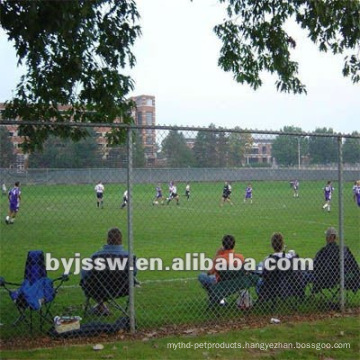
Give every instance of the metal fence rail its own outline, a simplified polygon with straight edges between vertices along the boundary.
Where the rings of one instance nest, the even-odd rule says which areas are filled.
[[[121,330],[153,329],[170,324],[211,324],[225,322],[229,319],[245,319],[258,316],[279,317],[286,314],[343,311],[359,306],[360,273],[358,263],[360,256],[360,208],[355,200],[360,187],[360,161],[343,161],[347,141],[360,141],[357,135],[287,134],[280,132],[243,131],[227,129],[164,127],[150,127],[156,131],[157,151],[150,154],[138,146],[138,133],[142,134],[145,147],[147,126],[126,126],[127,146],[111,149],[103,148],[102,165],[85,168],[58,168],[54,165],[46,168],[40,166],[44,159],[38,155],[36,166],[30,155],[24,171],[13,168],[0,168],[0,180],[7,188],[1,199],[1,230],[0,284],[9,290],[1,289],[0,309],[1,337],[5,342],[17,337],[38,337],[45,333],[55,337],[94,335],[103,333],[116,334]],[[20,208],[15,217],[9,213],[8,191],[14,188],[17,181],[21,192]],[[334,153],[326,163],[313,162],[315,155],[321,158],[321,151]],[[30,267],[27,257],[35,250],[44,254]],[[281,164],[281,156],[285,156],[290,152],[294,160],[291,165]],[[34,279],[43,266],[50,281]],[[329,148],[315,147],[318,139],[330,139]],[[283,155],[275,143],[281,138],[286,151]],[[62,285],[58,288],[54,279],[61,279]],[[307,139],[300,151],[300,139]],[[104,187],[103,194],[97,186],[101,182]],[[303,269],[294,268],[295,264],[305,265]],[[220,267],[213,271],[212,265],[219,263]],[[65,149],[55,153],[66,155]],[[231,265],[238,270],[227,269]]]

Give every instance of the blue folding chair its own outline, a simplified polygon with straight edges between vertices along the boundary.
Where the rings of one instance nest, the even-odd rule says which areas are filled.
[[[33,312],[37,312],[39,315],[40,323],[40,330],[42,330],[43,324],[47,321],[51,323],[53,317],[50,311],[51,306],[56,296],[58,289],[63,283],[69,279],[69,275],[65,274],[53,280],[48,278],[43,251],[37,250],[28,252],[25,268],[24,279],[21,284],[8,282],[2,277],[0,277],[0,286],[4,287],[8,292],[10,297],[14,303],[19,313],[19,317],[14,321],[13,326],[23,321],[29,326],[31,331],[33,328]],[[16,290],[12,290],[7,286],[21,286]],[[53,287],[55,282],[59,282],[57,286]]]

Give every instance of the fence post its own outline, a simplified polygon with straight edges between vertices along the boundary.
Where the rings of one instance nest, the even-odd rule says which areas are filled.
[[[341,312],[344,312],[345,298],[345,291],[344,287],[345,283],[344,264],[344,236],[343,232],[344,226],[344,219],[343,196],[343,164],[342,141],[342,137],[338,136],[337,141],[338,139],[338,170],[339,192],[339,202],[338,200],[339,208],[339,229],[340,251],[340,306]]]
[[[127,189],[128,193],[127,216],[128,244],[129,258],[129,306],[130,328],[131,333],[135,333],[135,317],[134,294],[134,267],[135,265],[133,259],[133,225],[132,202],[132,195],[133,173],[133,155],[132,134],[132,130],[129,126],[127,129],[127,156],[128,160],[127,169]]]

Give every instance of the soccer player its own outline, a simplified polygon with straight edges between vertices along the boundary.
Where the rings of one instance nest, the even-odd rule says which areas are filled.
[[[160,184],[158,184],[155,189],[156,190],[156,194],[154,199],[152,203],[154,205],[159,203],[160,200],[161,202],[162,206],[164,202],[164,198],[162,193],[162,189]]]
[[[224,183],[221,205],[222,207],[225,202],[229,202],[232,206],[233,204],[233,202],[232,202],[230,197],[232,192],[232,188],[230,184],[227,182]]]
[[[353,188],[353,193],[354,201],[356,201],[358,206],[360,207],[360,180],[358,180],[355,184]]]
[[[123,202],[121,206],[121,210],[122,208],[123,210],[124,206],[125,208],[128,202],[128,192],[126,189],[125,192],[123,194]]]
[[[325,202],[322,208],[323,209],[325,210],[327,207],[327,211],[330,212],[331,208],[331,202],[332,194],[334,190],[334,188],[331,181],[328,181],[326,185],[323,189],[324,192]]]
[[[169,191],[169,196],[167,200],[167,205],[169,205],[170,201],[174,199],[176,200],[176,204],[179,205],[179,195],[177,193],[177,188],[175,184],[176,183],[171,182],[170,184]]]
[[[94,189],[96,193],[97,201],[97,207],[100,208],[100,207],[103,208],[103,196],[105,189],[105,188],[101,181],[99,181],[96,185]]]
[[[185,195],[187,199],[188,201],[190,197],[190,185],[191,184],[187,183],[185,189]]]
[[[249,183],[245,191],[244,203],[246,203],[249,198],[251,205],[252,203],[252,191],[253,193],[252,185],[253,184]]]
[[[9,210],[8,214],[5,219],[6,224],[13,224],[16,216],[19,210],[21,197],[20,182],[16,181],[18,182],[15,182],[14,187],[10,190],[8,194],[9,206]]]
[[[298,198],[299,196],[299,182],[296,178],[295,180],[291,181],[291,183],[290,183],[292,187],[293,191],[293,197]]]

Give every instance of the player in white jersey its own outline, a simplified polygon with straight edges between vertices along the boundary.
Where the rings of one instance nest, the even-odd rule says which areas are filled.
[[[121,206],[121,210],[122,209],[127,206],[128,200],[128,192],[126,189],[123,194],[123,201]]]
[[[100,208],[100,207],[103,208],[103,197],[105,189],[105,188],[101,181],[99,181],[96,185],[94,189],[96,193],[97,203],[97,207]]]
[[[179,205],[179,195],[177,193],[177,188],[175,184],[176,183],[171,182],[169,188],[169,196],[167,200],[167,205],[169,205],[170,201],[174,199],[176,200],[176,204]]]
[[[185,189],[185,195],[187,199],[188,201],[190,197],[190,185],[191,184],[187,183]]]

